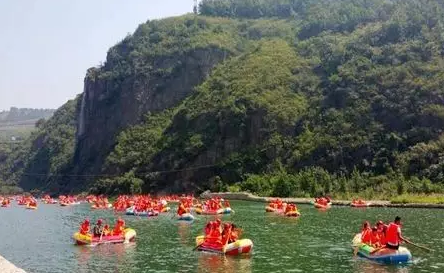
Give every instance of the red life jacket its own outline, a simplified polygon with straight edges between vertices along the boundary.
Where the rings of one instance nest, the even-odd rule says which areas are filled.
[[[181,204],[178,209],[178,212],[177,212],[180,217],[182,215],[188,212],[186,210],[183,205],[183,204]]]
[[[386,245],[386,241],[384,232],[382,231],[378,231],[378,233],[379,241],[380,245]]]
[[[372,234],[372,230],[369,228],[362,231],[361,239],[362,243],[367,244],[371,244]]]
[[[89,231],[90,228],[88,224],[82,223],[80,229],[80,234],[85,235],[87,235]]]
[[[231,230],[232,230],[231,226],[227,227],[225,227],[222,233],[222,245],[226,245],[228,242],[230,238],[231,234]]]
[[[400,242],[399,238],[399,234],[398,232],[400,228],[399,225],[398,225],[394,223],[390,223],[387,229],[386,234],[386,243],[393,246],[398,246]]]
[[[113,231],[113,235],[122,235],[124,231],[124,224],[118,223],[117,223]]]
[[[371,241],[371,245],[375,246],[379,246],[381,244],[380,240],[380,236],[377,232],[375,235],[372,231]]]

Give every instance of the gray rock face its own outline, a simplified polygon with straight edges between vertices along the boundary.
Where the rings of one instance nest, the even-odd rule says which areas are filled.
[[[103,78],[101,69],[93,68],[89,70],[84,83],[84,97],[78,119],[75,159],[77,167],[76,172],[84,174],[93,173],[99,173],[106,156],[112,149],[119,132],[130,126],[141,122],[146,114],[150,112],[158,112],[173,107],[193,92],[194,87],[202,83],[209,74],[212,68],[224,59],[228,53],[216,47],[210,46],[205,48],[201,48],[178,55],[162,56],[152,60],[152,70],[148,73],[142,73],[124,78],[116,87],[116,83],[109,79]]]

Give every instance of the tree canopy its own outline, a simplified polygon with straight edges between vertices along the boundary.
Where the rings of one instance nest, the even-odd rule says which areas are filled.
[[[115,140],[115,144],[102,167],[102,173],[110,176],[82,186],[94,191],[111,193],[132,192],[182,191],[226,188],[247,190],[266,195],[301,196],[329,193],[346,196],[360,192],[371,198],[405,193],[442,192],[444,188],[444,164],[442,159],[444,118],[443,1],[395,0],[202,0],[199,7],[199,14],[151,21],[140,25],[134,33],[109,50],[106,63],[101,67],[90,70],[87,76],[103,80],[107,87],[106,98],[97,111],[105,110],[110,100],[119,100],[129,86],[139,86],[148,78],[146,92],[168,92],[167,83],[178,76],[191,79],[198,77],[186,66],[192,61],[179,57],[195,53],[197,49],[215,48],[224,55],[214,62],[210,73],[195,83],[193,91],[174,103],[145,113],[141,122],[124,124]],[[46,168],[52,172],[66,174],[65,167],[72,163],[75,169],[73,127],[65,127],[58,118],[66,115],[56,115],[38,130],[46,141],[42,147],[48,149]],[[79,110],[72,101],[67,107],[71,109],[65,124],[73,123]],[[29,148],[20,155],[15,151],[12,158],[33,154]],[[199,60],[201,66],[210,65],[205,54]],[[40,139],[34,134],[29,141]],[[32,161],[25,161],[29,169]],[[39,187],[39,181],[31,187]]]

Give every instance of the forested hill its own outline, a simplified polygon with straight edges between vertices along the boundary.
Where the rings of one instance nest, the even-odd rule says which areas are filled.
[[[442,1],[396,0],[203,0],[199,7],[199,15],[190,14],[141,24],[136,31],[109,50],[105,65],[87,70],[84,94],[63,107],[28,140],[28,145],[17,149],[5,159],[2,178],[6,183],[17,184],[27,190],[38,189],[62,192],[85,190],[108,193],[135,192],[183,191],[213,189],[248,190],[264,195],[301,196],[329,193],[346,196],[358,194],[368,197],[388,196],[404,193],[441,192],[444,187],[443,133],[444,123],[444,10]],[[24,174],[39,173],[38,177]]]

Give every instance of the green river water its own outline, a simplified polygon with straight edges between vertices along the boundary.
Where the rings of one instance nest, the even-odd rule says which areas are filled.
[[[232,202],[232,206],[235,211],[235,215],[223,216],[223,220],[233,221],[244,229],[244,238],[250,238],[254,243],[253,254],[248,257],[227,257],[193,251],[195,237],[201,233],[206,222],[214,217],[198,216],[192,224],[182,223],[172,219],[172,214],[167,214],[154,218],[142,218],[131,216],[125,216],[126,224],[137,231],[136,243],[117,245],[103,245],[95,247],[75,246],[71,238],[73,233],[77,231],[80,222],[87,216],[93,221],[100,217],[113,222],[117,216],[111,211],[92,211],[87,204],[69,207],[61,207],[57,205],[40,205],[37,211],[31,211],[15,205],[6,209],[0,208],[0,254],[18,266],[31,273],[92,272],[134,273],[139,272],[282,272],[377,273],[394,272],[399,273],[444,272],[444,210],[378,208],[354,209],[347,207],[334,207],[327,211],[319,211],[310,206],[300,205],[301,217],[297,219],[287,218],[265,213],[264,203],[242,202]],[[397,214],[403,218],[403,233],[413,241],[427,245],[435,250],[431,253],[409,246],[414,258],[413,264],[401,267],[380,265],[358,258],[353,258],[350,243],[353,236],[358,230],[363,220],[374,222],[380,219],[386,221],[393,219]]]

